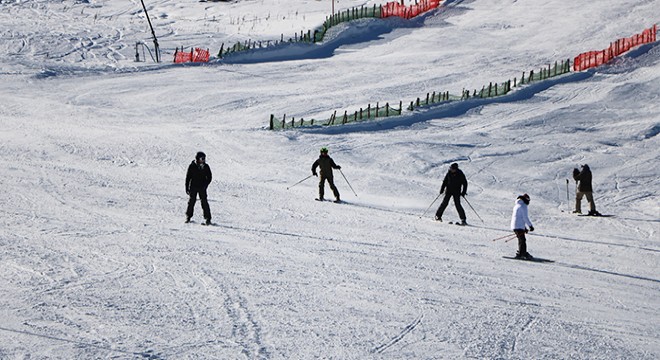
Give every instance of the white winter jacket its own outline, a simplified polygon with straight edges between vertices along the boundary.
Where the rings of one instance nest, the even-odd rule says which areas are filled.
[[[533,226],[528,216],[528,208],[526,204],[521,199],[517,199],[513,211],[511,221],[511,230],[525,230],[527,225],[529,227]]]

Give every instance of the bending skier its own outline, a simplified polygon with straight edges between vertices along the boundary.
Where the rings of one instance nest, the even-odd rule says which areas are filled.
[[[534,231],[534,228],[528,216],[528,207],[530,200],[529,195],[525,194],[517,197],[517,199],[513,211],[511,221],[511,228],[517,236],[518,242],[518,251],[516,254],[515,258],[531,260],[533,258],[527,251],[525,234],[529,231]]]
[[[466,178],[463,172],[459,168],[457,163],[452,163],[444,179],[441,187],[440,194],[445,193],[444,199],[436,212],[435,219],[442,222],[442,216],[452,197],[455,205],[461,221],[461,225],[466,225],[466,215],[459,198],[466,195],[468,186]]]
[[[341,166],[335,164],[334,160],[328,155],[328,149],[324,147],[320,149],[320,156],[313,164],[311,169],[314,176],[319,176],[316,171],[317,167],[320,168],[319,189],[319,196],[317,200],[322,201],[324,200],[324,190],[325,182],[327,181],[335,197],[335,202],[340,202],[340,195],[333,181],[333,169],[341,169]]]
[[[574,213],[581,214],[581,200],[585,195],[590,206],[590,210],[588,215],[593,216],[600,216],[601,214],[596,211],[595,203],[593,197],[592,178],[592,174],[588,165],[584,164],[581,171],[576,168],[573,169],[573,177],[576,182],[577,186],[576,197],[576,203]]]

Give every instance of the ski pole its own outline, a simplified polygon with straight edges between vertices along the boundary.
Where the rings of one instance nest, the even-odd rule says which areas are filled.
[[[508,242],[512,240],[517,237],[517,234],[514,233],[513,235],[515,236],[512,236],[506,239],[505,242]]]
[[[345,176],[341,170],[340,168],[339,170],[340,172],[349,186],[351,190],[352,190],[356,197],[358,196],[357,194],[352,187],[350,183]]]
[[[503,240],[501,239],[511,238],[517,235],[514,233],[512,234],[506,235],[492,240],[492,241]]]
[[[566,179],[566,186],[567,202],[567,206],[570,213],[570,206],[569,189],[569,179]]]
[[[469,206],[480,220],[483,222],[481,223],[485,223],[484,221],[479,215],[474,208],[463,194],[462,196],[465,200]]]
[[[288,187],[287,186],[287,190],[299,184],[312,177],[314,175],[311,175],[307,177]]]
[[[439,193],[439,194],[426,209],[420,217],[420,219],[422,218],[431,207],[439,198],[442,194],[443,193]]]

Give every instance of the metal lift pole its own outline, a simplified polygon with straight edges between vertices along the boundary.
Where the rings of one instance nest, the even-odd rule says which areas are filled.
[[[147,11],[147,9],[145,5],[143,0],[141,0],[142,5],[152,33],[154,45],[155,46],[156,62],[159,63],[160,61],[160,54],[158,41]]]

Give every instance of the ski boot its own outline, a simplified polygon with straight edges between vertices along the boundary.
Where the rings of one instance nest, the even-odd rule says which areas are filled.
[[[436,221],[442,222],[442,218],[441,217],[436,215],[435,218]]]

